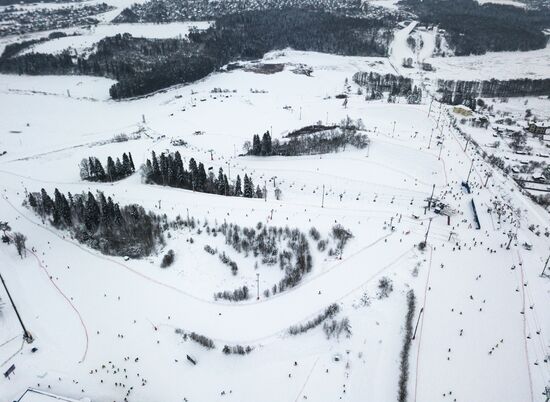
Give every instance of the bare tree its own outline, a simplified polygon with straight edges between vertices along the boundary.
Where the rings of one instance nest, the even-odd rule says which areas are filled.
[[[26,256],[26,248],[25,243],[27,239],[26,236],[18,232],[14,232],[14,241],[17,251],[21,258],[27,257]]]

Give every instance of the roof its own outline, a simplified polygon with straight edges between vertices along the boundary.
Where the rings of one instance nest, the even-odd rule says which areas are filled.
[[[17,402],[91,402],[90,398],[84,398],[79,400],[61,396],[39,390],[28,388],[18,400]]]

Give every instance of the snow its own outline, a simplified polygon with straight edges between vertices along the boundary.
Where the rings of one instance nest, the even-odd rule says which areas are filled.
[[[485,4],[489,3],[494,4],[508,5],[513,6],[520,8],[526,8],[526,4],[523,2],[511,0],[476,0],[481,4]]]
[[[8,305],[0,319],[0,357],[18,367],[10,382],[1,378],[0,388],[8,400],[16,399],[29,386],[75,399],[122,400],[133,385],[130,401],[202,401],[363,400],[367,394],[375,401],[396,399],[407,291],[413,289],[418,300],[414,322],[420,319],[410,355],[409,400],[508,401],[539,401],[549,378],[548,351],[550,320],[546,312],[550,283],[539,275],[548,251],[548,239],[526,229],[531,222],[544,230],[549,222],[547,213],[519,192],[514,182],[484,163],[449,124],[451,109],[427,98],[421,105],[364,100],[350,79],[356,71],[391,72],[407,52],[405,34],[415,27],[410,25],[393,46],[391,59],[347,57],[288,50],[269,53],[262,62],[287,64],[282,72],[270,75],[241,70],[216,73],[194,84],[175,87],[147,98],[115,102],[104,96],[111,81],[89,77],[26,77],[0,76],[0,152],[0,202],[1,218],[27,237],[28,257],[20,259],[13,246],[0,245],[0,270],[35,341],[32,345],[23,344],[20,337],[4,346],[2,342],[21,333]],[[209,225],[234,222],[242,226],[268,225],[297,227],[306,232],[314,225],[325,238],[337,222],[355,234],[340,259],[315,251],[313,271],[298,286],[273,297],[239,303],[215,302],[212,293],[246,284],[255,295],[257,271],[262,291],[281,275],[277,267],[254,266],[255,259],[235,253],[221,240],[196,231],[174,231],[159,254],[138,261],[106,256],[77,243],[65,232],[56,230],[22,205],[26,192],[43,189],[75,193],[100,190],[122,204],[135,203],[172,218],[189,213]],[[234,198],[143,184],[138,173],[116,183],[80,182],[77,162],[92,154],[101,160],[130,151],[137,166],[153,151],[179,151],[186,160],[192,157],[215,169],[231,167],[231,177],[248,172],[256,183],[268,187],[267,200]],[[316,122],[336,123],[347,116],[362,119],[372,146],[325,155],[269,158],[239,156],[243,142],[269,129],[279,139],[290,131]],[[288,326],[310,320],[335,301],[352,324],[352,338],[327,339],[320,327],[294,337],[287,333]],[[458,212],[449,220],[423,208],[435,184],[435,194]],[[208,243],[238,260],[241,273],[232,277],[229,268],[202,249]],[[207,350],[175,333],[176,327],[212,337],[217,349]],[[255,351],[246,356],[224,355],[221,350],[225,344],[252,345]],[[386,299],[377,299],[377,283],[383,275],[393,280],[394,292]],[[164,270],[158,267],[164,251],[176,251],[175,265]],[[108,142],[117,134],[142,131],[141,138],[121,143]],[[345,91],[346,77],[352,87],[346,109],[334,96]],[[483,228],[474,230],[470,201],[474,198]],[[495,199],[510,207],[500,220],[491,209]],[[472,195],[463,192],[460,185],[471,168]],[[312,77],[293,72],[299,63],[313,67]],[[283,197],[276,201],[270,180],[275,175]],[[424,239],[429,225],[428,248],[421,252],[416,245]],[[170,138],[184,138],[188,147],[171,146]],[[518,234],[509,251],[505,247],[510,232]],[[360,300],[367,291],[371,304],[363,307]],[[186,354],[198,359],[196,367],[187,362]],[[531,252],[520,247],[523,241],[533,245]],[[229,89],[224,93],[210,93],[213,88]],[[494,174],[485,188],[486,172]],[[321,207],[323,184],[327,192]]]
[[[56,54],[68,49],[74,50],[78,54],[92,50],[95,44],[105,37],[114,36],[118,34],[128,33],[135,37],[158,38],[160,39],[182,37],[186,36],[191,28],[204,29],[208,28],[210,22],[178,22],[162,24],[102,24],[95,26],[70,30],[79,36],[70,36],[56,39],[37,44],[21,53],[27,53],[31,52]]]
[[[426,60],[431,63],[436,70],[433,76],[438,78],[453,79],[463,79],[467,76],[469,80],[487,80],[493,78],[502,80],[506,79],[521,78],[529,78],[533,79],[542,78],[548,78],[548,72],[550,68],[550,45],[543,49],[523,52],[490,52],[484,55],[451,57],[437,57]]]

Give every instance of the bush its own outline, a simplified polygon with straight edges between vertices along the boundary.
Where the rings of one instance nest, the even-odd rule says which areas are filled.
[[[351,326],[348,318],[344,317],[343,319],[339,321],[334,319],[329,322],[325,322],[323,325],[323,329],[328,340],[332,337],[339,338],[343,332],[347,338],[351,337],[352,332],[351,331]]]
[[[237,301],[247,300],[250,296],[249,291],[246,285],[241,288],[236,289],[232,292],[228,291],[218,292],[214,294],[214,300],[223,299],[236,302]]]
[[[244,347],[240,345],[231,346],[227,345],[225,345],[222,350],[224,354],[228,355],[230,354],[234,354],[243,355],[248,354],[254,349],[250,346],[248,346]]]
[[[209,338],[203,335],[198,334],[194,332],[189,333],[189,338],[194,341],[198,343],[208,349],[214,349],[215,345],[213,341]]]
[[[382,277],[379,282],[378,287],[379,291],[378,294],[378,298],[381,299],[389,297],[390,294],[393,290],[393,285],[392,281],[388,278],[386,277]]]
[[[171,266],[174,261],[175,257],[174,251],[170,249],[164,256],[161,263],[161,267],[164,268]]]
[[[208,253],[212,255],[216,254],[217,250],[213,249],[211,246],[207,245],[205,245],[204,248],[204,250]]]
[[[316,327],[321,324],[324,320],[334,317],[338,313],[340,309],[338,305],[335,303],[327,307],[323,312],[313,319],[305,323],[292,326],[288,329],[289,334],[294,335],[301,334],[299,333],[304,333]]]

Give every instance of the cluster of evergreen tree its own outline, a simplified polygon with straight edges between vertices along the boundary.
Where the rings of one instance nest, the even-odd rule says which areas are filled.
[[[438,80],[438,90],[441,94],[441,101],[445,103],[454,105],[465,104],[473,110],[476,110],[476,97],[487,98],[518,97],[529,96],[550,95],[550,79],[534,79],[524,78],[522,79],[498,80],[496,79],[477,81],[445,80]]]
[[[220,168],[216,177],[212,171],[207,174],[204,164],[200,162],[197,164],[194,158],[189,159],[188,170],[184,167],[181,155],[178,150],[173,154],[166,154],[162,153],[158,158],[153,150],[151,159],[147,159],[146,163],[143,167],[143,174],[147,183],[151,183],[174,187],[187,189],[195,191],[230,196],[242,196],[248,198],[261,198],[264,194],[258,185],[255,189],[251,176],[250,178],[246,173],[242,182],[239,174],[234,183],[230,183],[222,168]]]
[[[164,242],[160,225],[166,223],[166,217],[160,217],[152,213],[148,213],[140,206],[136,204],[121,207],[109,197],[105,197],[103,193],[99,191],[95,197],[91,192],[73,195],[69,192],[66,196],[55,188],[53,200],[44,189],[37,193],[28,193],[28,205],[44,219],[48,219],[55,228],[69,230],[78,241],[100,251],[105,254],[138,257],[148,255],[155,250],[156,245]]]
[[[223,299],[235,302],[249,299],[249,290],[246,285],[241,288],[238,288],[232,291],[221,291],[214,294],[214,300]]]
[[[408,97],[414,93],[418,93],[419,89],[415,87],[413,89],[413,83],[412,79],[398,75],[390,74],[380,74],[372,71],[370,72],[358,72],[353,75],[353,81],[359,85],[366,87],[366,99],[381,99],[383,93],[388,92],[392,96],[401,96]]]
[[[268,156],[273,155],[273,147],[272,143],[273,143],[270,133],[268,131],[263,134],[261,141],[259,134],[254,134],[253,137],[252,146],[247,154],[253,155],[262,156]]]
[[[248,143],[245,146],[248,155],[269,156],[275,155],[290,156],[321,154],[345,150],[346,146],[349,145],[362,149],[369,145],[369,140],[367,136],[359,131],[362,129],[362,123],[358,121],[357,123],[348,118],[342,121],[337,128],[310,134],[306,133],[302,134],[289,134],[290,140],[282,142],[277,140],[272,140],[269,132],[264,133],[261,139],[256,133],[253,137],[252,144]]]
[[[119,180],[129,176],[135,172],[135,168],[131,153],[123,153],[122,157],[122,161],[117,157],[115,162],[111,156],[108,157],[107,162],[107,167],[106,171],[98,158],[95,157],[83,158],[79,165],[80,171],[80,176],[82,180],[105,182],[111,182]]]
[[[289,47],[299,50],[315,51],[347,55],[386,56],[396,18],[360,18],[302,9],[251,11],[219,17],[211,27],[204,31],[193,31],[184,39],[157,39],[135,38],[128,34],[122,34],[102,39],[93,53],[89,55],[81,55],[75,58],[67,51],[56,55],[50,54],[30,53],[14,57],[0,58],[0,72],[23,74],[79,74],[105,76],[119,81],[110,88],[110,95],[115,99],[144,95],[177,84],[191,82],[202,78],[231,61],[261,58],[266,52]]]
[[[476,0],[402,0],[400,4],[418,16],[421,22],[438,26],[446,31],[446,39],[457,55],[483,54],[489,51],[509,51],[541,49],[546,46],[547,40],[542,30],[550,26],[550,9],[544,8],[536,10],[519,8],[514,6],[488,3],[482,5]]]
[[[248,345],[249,346],[233,345],[235,346],[224,345],[223,349],[222,350],[225,355],[234,354],[242,355],[249,354],[253,349],[252,347]]]

